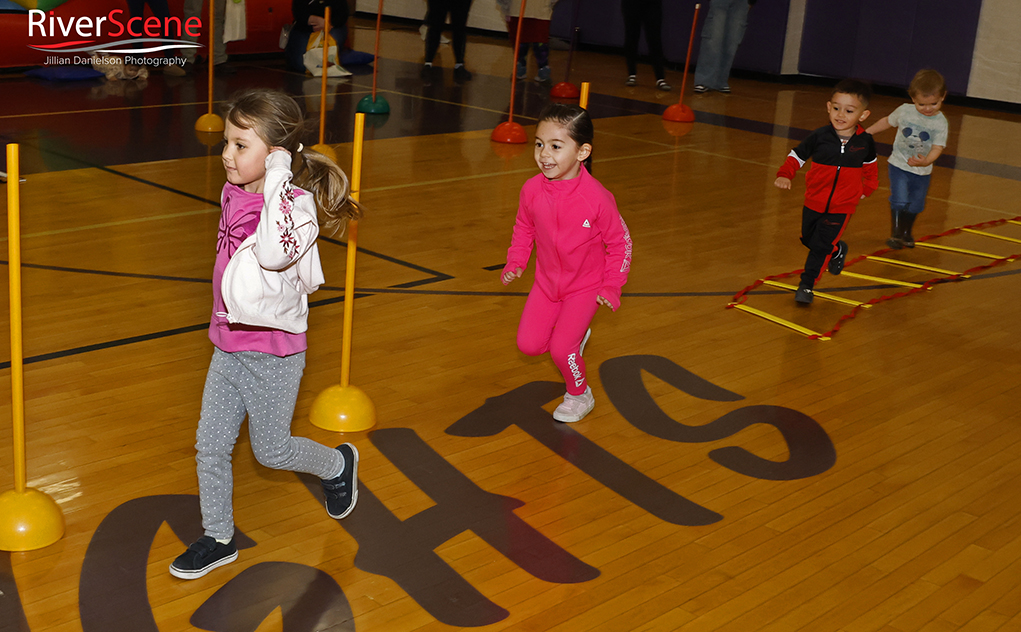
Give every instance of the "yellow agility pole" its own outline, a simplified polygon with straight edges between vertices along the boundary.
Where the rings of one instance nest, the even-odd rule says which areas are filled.
[[[979,230],[967,228],[961,228],[962,232],[966,232],[1000,240],[1021,244],[1021,239],[1019,239]]]
[[[582,82],[580,92],[579,102],[579,106],[583,109],[587,110],[590,86],[589,82]]]
[[[319,142],[311,148],[328,157],[335,162],[337,162],[337,155],[333,148],[325,143],[326,114],[327,104],[327,97],[328,55],[330,35],[330,8],[327,6],[324,13],[323,62],[322,69],[319,120]]]
[[[19,148],[17,144],[7,144],[8,186],[8,228],[11,358],[11,383],[15,488],[0,495],[0,551],[29,551],[45,547],[58,541],[64,533],[64,519],[58,504],[47,494],[27,486],[23,372],[20,238],[20,188]]]
[[[763,311],[748,306],[743,304],[730,304],[731,307],[741,310],[790,329],[805,336],[817,336],[819,340],[828,341],[831,337],[824,336],[816,332],[796,324]]]
[[[998,255],[970,250],[926,242],[916,242],[916,247],[920,247],[935,250],[967,255],[982,258],[992,259],[996,260],[1005,258]],[[1014,260],[1007,258],[1008,263]]]
[[[341,384],[328,387],[317,396],[312,405],[309,420],[318,427],[339,432],[356,432],[370,429],[375,425],[376,417],[374,405],[364,391],[349,384],[351,351],[358,224],[357,220],[352,220],[348,226],[347,259],[344,298],[344,308],[341,368]],[[365,113],[356,113],[351,176],[351,196],[356,202],[360,200],[361,159],[362,161]]]
[[[892,285],[917,289],[923,287],[923,285],[915,283],[862,274],[850,272],[845,269],[841,274],[843,276]],[[931,286],[926,289],[931,290]]]
[[[812,293],[817,298],[841,304],[868,309],[873,305],[823,292],[815,291]],[[788,284],[771,280],[763,280],[763,284],[787,290],[796,292],[799,287]]]
[[[947,276],[960,276],[963,278],[970,278],[970,275],[925,265],[877,256],[867,255],[865,259],[890,265],[931,272]]]
[[[215,23],[215,0],[208,0],[209,6],[208,39],[208,111],[198,119],[195,125],[196,131],[217,133],[224,131],[225,127],[223,119],[213,112],[214,90],[214,65]]]

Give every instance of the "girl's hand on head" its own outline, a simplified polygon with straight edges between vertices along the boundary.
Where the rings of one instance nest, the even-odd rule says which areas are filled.
[[[775,180],[774,185],[778,188],[787,190],[791,189],[792,183],[790,179],[783,177],[779,177]]]
[[[606,306],[611,308],[611,310],[613,309],[612,305],[608,300],[603,297],[599,295],[597,295],[596,300],[598,304]]]
[[[504,273],[501,280],[504,285],[507,285],[514,280],[520,277],[523,272],[522,268],[518,267],[512,271],[508,271]]]

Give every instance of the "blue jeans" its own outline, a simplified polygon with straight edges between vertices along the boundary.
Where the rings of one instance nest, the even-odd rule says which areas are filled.
[[[924,209],[927,192],[930,180],[930,175],[919,175],[902,170],[892,165],[888,165],[891,194],[889,200],[892,211],[901,211],[913,214],[918,214]]]
[[[694,78],[695,85],[701,85],[714,91],[728,86],[728,81],[733,61],[746,29],[749,5],[747,0],[711,0],[706,19],[703,25]]]
[[[289,69],[299,72],[306,72],[303,60],[304,54],[306,53],[309,40],[312,36],[312,32],[305,32],[294,29],[290,34],[287,45],[284,52],[286,64]],[[347,26],[331,29],[330,34],[338,45],[338,61],[343,55],[343,49],[347,34]]]

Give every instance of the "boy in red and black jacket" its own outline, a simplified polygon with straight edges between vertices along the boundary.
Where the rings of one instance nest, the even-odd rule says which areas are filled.
[[[795,299],[798,303],[809,304],[813,299],[813,288],[826,265],[832,274],[838,275],[843,269],[848,247],[840,238],[859,202],[877,189],[877,156],[872,136],[860,125],[870,114],[868,107],[872,91],[867,83],[852,79],[845,79],[836,85],[827,104],[830,124],[814,131],[791,152],[778,172],[775,187],[788,190],[796,173],[810,158],[813,163],[806,174],[806,190],[802,221],[801,241],[809,250]]]

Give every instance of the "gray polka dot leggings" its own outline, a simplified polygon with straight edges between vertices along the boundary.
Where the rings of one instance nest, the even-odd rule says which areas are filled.
[[[233,490],[232,453],[246,414],[249,420],[249,434],[253,452],[259,463],[270,468],[308,473],[327,479],[339,476],[344,462],[338,451],[308,439],[290,436],[290,427],[305,362],[305,352],[285,357],[250,351],[229,353],[215,348],[207,376],[196,438],[197,468],[200,504],[205,535],[222,540],[231,539],[234,531],[232,500]]]

